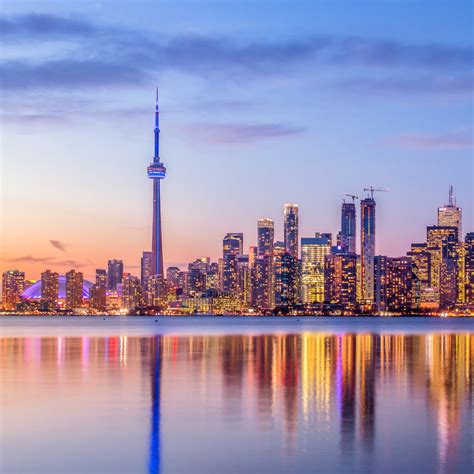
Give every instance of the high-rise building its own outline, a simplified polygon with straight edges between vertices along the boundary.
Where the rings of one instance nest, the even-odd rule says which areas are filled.
[[[411,258],[412,264],[413,279],[412,286],[412,307],[415,309],[421,309],[425,306],[425,302],[429,302],[432,298],[432,292],[430,279],[431,273],[431,254],[427,249],[427,243],[412,243],[410,252],[407,252],[407,256]]]
[[[122,302],[121,306],[125,309],[132,310],[138,307],[142,304],[142,287],[139,278],[130,274],[126,274],[123,279],[122,286]]]
[[[223,240],[222,276],[222,289],[224,292],[235,296],[238,292],[238,285],[237,281],[238,277],[237,272],[237,256],[242,254],[243,246],[243,233],[227,233]]]
[[[248,307],[251,302],[251,271],[249,263],[249,255],[239,255],[236,257],[237,271],[237,279],[238,297],[242,303],[244,307]]]
[[[352,311],[356,308],[357,292],[357,255],[354,253],[345,253],[334,253],[328,254],[325,258],[325,275],[324,279],[325,285],[325,301],[332,304],[342,305],[344,310]]]
[[[144,251],[142,255],[141,262],[141,282],[142,286],[144,286],[151,275],[153,275],[153,253],[150,251]]]
[[[106,311],[107,307],[107,271],[104,269],[96,269],[95,284],[90,288],[89,292],[90,302],[90,306],[101,312]]]
[[[387,298],[388,276],[388,265],[389,257],[380,255],[374,257],[374,301],[377,311],[387,311]]]
[[[286,252],[298,259],[299,230],[298,213],[298,204],[286,203],[284,206],[284,241]]]
[[[274,236],[274,223],[272,219],[266,218],[260,218],[257,223],[257,239],[258,255],[273,256]]]
[[[82,306],[83,300],[83,273],[77,272],[73,269],[66,273],[66,290],[65,307],[70,310]]]
[[[24,290],[25,286],[25,273],[17,270],[8,270],[3,273],[2,280],[2,305],[4,309],[11,310],[15,309],[17,304],[21,301],[21,295]]]
[[[179,287],[179,275],[181,271],[179,267],[172,266],[174,267],[168,267],[166,273],[166,280],[167,280],[170,287],[171,288],[175,288]]]
[[[161,307],[165,306],[170,288],[169,287],[167,280],[160,275],[153,275],[148,279],[147,284],[145,290],[145,298],[147,306],[157,307]]]
[[[166,174],[166,167],[160,162],[159,145],[159,133],[160,135],[159,121],[158,87],[156,93],[155,117],[154,140],[154,154],[152,163],[148,166],[147,171],[148,178],[153,179],[153,211],[152,234],[152,254],[153,258],[152,267],[152,275],[156,274],[164,276],[162,237],[161,208],[160,186],[161,180],[165,178]]]
[[[296,256],[286,251],[280,252],[275,252],[273,267],[274,275],[274,305],[280,307],[285,307],[295,305],[298,301],[298,260]]]
[[[466,234],[465,239],[464,256],[465,266],[464,264],[465,278],[465,300],[468,305],[474,306],[474,231]]]
[[[117,285],[122,283],[123,277],[123,270],[124,268],[122,260],[113,259],[108,261],[108,269],[107,273],[108,279],[107,286],[108,290],[113,291],[117,291]]]
[[[361,269],[362,299],[365,304],[372,304],[374,301],[374,266],[376,234],[375,217],[376,203],[372,196],[361,200]]]
[[[253,307],[260,311],[267,311],[273,309],[272,280],[272,268],[271,257],[267,255],[258,255],[255,259],[252,270],[251,282],[252,284],[252,296],[251,301]]]
[[[59,276],[57,272],[52,272],[49,270],[45,270],[41,275],[41,305],[42,309],[49,311],[54,310],[58,306],[59,292]]]
[[[330,253],[332,244],[331,234],[324,234],[316,233],[314,238],[301,238],[301,277],[302,299],[303,303],[307,304],[316,303],[322,303],[324,300],[324,273],[325,257]]]
[[[356,253],[356,210],[355,203],[346,203],[345,200],[342,204],[341,213],[341,223],[340,240],[340,244],[346,252],[354,254]]]
[[[449,191],[449,195],[448,204],[445,205],[438,208],[437,217],[437,225],[444,227],[456,227],[458,234],[458,240],[461,241],[462,237],[462,209],[456,205],[456,203],[454,195],[453,186],[450,186]]]

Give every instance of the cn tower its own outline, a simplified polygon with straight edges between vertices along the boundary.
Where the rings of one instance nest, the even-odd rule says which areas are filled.
[[[147,168],[147,177],[153,180],[153,213],[152,236],[152,275],[159,275],[164,276],[163,260],[162,237],[161,214],[160,189],[160,181],[166,177],[166,169],[160,161],[159,150],[159,115],[158,92],[158,87],[156,93],[155,121],[154,136],[154,153],[153,160]]]

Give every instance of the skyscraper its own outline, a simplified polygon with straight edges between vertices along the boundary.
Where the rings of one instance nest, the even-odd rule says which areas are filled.
[[[321,303],[324,301],[324,272],[325,258],[330,252],[332,243],[331,234],[324,234],[316,233],[314,238],[301,238],[301,272],[302,300],[304,304]]]
[[[238,288],[237,256],[242,254],[243,244],[243,233],[227,233],[223,240],[223,249],[222,272],[222,290],[233,295],[237,295]]]
[[[371,304],[374,302],[374,268],[375,246],[375,235],[376,230],[375,223],[375,211],[376,203],[372,196],[361,200],[361,270],[362,298],[364,303]]]
[[[343,306],[344,310],[353,311],[356,305],[357,263],[357,257],[355,253],[335,253],[327,255],[325,259],[325,301],[334,304],[338,304]]]
[[[3,273],[2,284],[2,306],[6,309],[12,310],[16,308],[16,304],[20,302],[20,297],[24,289],[25,285],[25,273],[17,270],[9,270]]]
[[[153,273],[153,253],[149,251],[144,251],[142,255],[141,262],[141,282],[142,286],[145,286],[148,279]]]
[[[56,308],[58,303],[59,293],[59,278],[58,273],[47,270],[41,274],[41,305],[42,309],[47,310],[51,310]]]
[[[465,237],[465,253],[464,257],[465,261],[465,298],[468,305],[474,306],[474,232],[468,232]]]
[[[108,290],[113,291],[117,291],[117,285],[122,283],[123,275],[123,264],[122,260],[113,259],[108,261],[108,275],[107,286]]]
[[[257,239],[258,255],[273,256],[274,234],[274,223],[272,219],[268,218],[262,218],[257,221]]]
[[[286,203],[284,206],[284,241],[286,252],[298,259],[298,237],[299,233],[298,226],[298,205],[296,204]]]
[[[106,297],[107,285],[107,273],[105,269],[96,269],[96,275],[95,284],[91,287],[89,291],[90,301],[90,306],[100,311],[105,311],[107,308],[107,301]]]
[[[462,239],[462,209],[456,205],[454,194],[453,186],[450,186],[449,191],[449,199],[447,204],[438,208],[437,217],[437,225],[440,226],[456,227],[458,230],[458,240],[461,241]]]
[[[343,202],[341,210],[341,226],[340,243],[346,252],[354,254],[356,253],[356,208],[354,202],[350,203]]]
[[[152,163],[148,166],[147,170],[148,178],[153,179],[153,212],[152,235],[152,254],[153,258],[152,267],[152,274],[164,276],[162,237],[161,214],[160,187],[161,180],[165,178],[166,174],[166,169],[160,161],[159,150],[159,132],[160,134],[159,124],[158,87],[156,93],[155,121],[154,136],[154,155]]]
[[[65,305],[67,309],[72,309],[81,306],[83,301],[83,274],[74,270],[70,270],[70,271],[66,273],[66,296]]]

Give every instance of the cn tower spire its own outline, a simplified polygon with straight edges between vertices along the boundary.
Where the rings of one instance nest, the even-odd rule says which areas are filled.
[[[159,132],[160,134],[159,124],[158,86],[156,92],[155,118],[154,137],[154,153],[153,160],[147,168],[148,177],[153,180],[153,210],[152,233],[152,274],[164,276],[162,238],[161,213],[161,207],[160,184],[161,180],[165,178],[166,174],[166,167],[160,162],[159,149]]]
[[[159,90],[157,86],[156,88],[156,94],[155,117],[154,140],[154,156],[153,160],[156,164],[160,161],[159,152],[159,135],[160,131],[159,126]]]

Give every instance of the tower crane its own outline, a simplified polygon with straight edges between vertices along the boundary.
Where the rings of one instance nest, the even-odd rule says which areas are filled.
[[[359,197],[355,195],[347,193],[345,193],[344,196],[347,196],[352,198],[353,203],[355,203],[355,199],[359,199]]]
[[[370,198],[373,199],[373,196],[374,192],[389,192],[389,189],[381,189],[375,188],[372,186],[371,186],[367,188],[364,188],[364,191],[366,191],[370,193]]]

